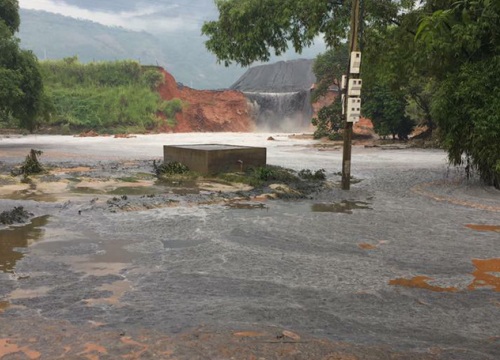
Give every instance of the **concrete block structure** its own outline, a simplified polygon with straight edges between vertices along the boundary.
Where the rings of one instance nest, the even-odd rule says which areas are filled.
[[[176,161],[186,165],[191,170],[203,174],[214,174],[226,172],[235,172],[244,170],[250,167],[266,166],[267,149],[260,147],[239,146],[219,144],[202,144],[198,145],[164,145],[164,163]]]

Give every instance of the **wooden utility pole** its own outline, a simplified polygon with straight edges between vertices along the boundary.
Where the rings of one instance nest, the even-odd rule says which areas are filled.
[[[353,122],[346,121],[343,136],[344,143],[343,144],[342,176],[342,190],[350,190],[351,170],[351,161],[353,126]],[[358,34],[360,18],[360,0],[352,0],[351,25],[351,29],[349,47],[349,55],[354,51],[359,51],[358,38]],[[349,62],[347,74],[347,79],[346,83],[348,84],[351,76],[350,72],[351,66],[351,56],[349,56]],[[347,90],[344,97],[344,109],[346,109],[348,101]],[[344,111],[346,118],[347,120],[347,111]]]

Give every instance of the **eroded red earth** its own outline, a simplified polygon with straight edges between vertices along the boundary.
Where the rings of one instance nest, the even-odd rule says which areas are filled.
[[[196,90],[185,86],[179,87],[171,74],[162,69],[161,71],[165,79],[165,83],[159,86],[158,91],[164,100],[180,99],[184,105],[182,111],[176,115],[176,124],[173,128],[166,124],[160,129],[165,132],[248,132],[253,130],[254,123],[249,105],[245,96],[240,91],[226,90],[221,91],[211,90]]]

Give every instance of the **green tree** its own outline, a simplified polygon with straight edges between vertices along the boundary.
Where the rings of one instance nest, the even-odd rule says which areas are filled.
[[[389,86],[379,84],[364,92],[363,97],[371,100],[364,101],[363,110],[364,114],[373,121],[375,131],[382,136],[391,135],[394,140],[397,136],[400,140],[407,140],[408,136],[411,132],[414,124],[406,114],[407,101],[403,92],[391,90]]]
[[[446,6],[434,7],[429,15],[423,18],[417,32],[417,38],[427,49],[429,67],[437,82],[437,89],[432,101],[432,113],[438,124],[451,163],[457,165],[465,164],[467,173],[475,169],[486,183],[500,188],[500,100],[498,96],[500,90],[500,2],[491,0],[464,0],[455,2],[449,1],[445,2]]]
[[[43,97],[43,85],[41,76],[36,58],[32,52],[20,49],[19,45],[19,41],[14,35],[19,26],[18,2],[13,0],[0,0],[0,120],[12,117],[18,121],[20,126],[33,131],[36,125],[37,117],[44,113],[46,102]]]
[[[219,20],[207,22],[202,26],[202,33],[209,37],[205,47],[217,56],[218,60],[228,65],[233,62],[246,66],[256,61],[269,61],[272,52],[276,55],[283,54],[290,46],[300,53],[303,48],[310,46],[318,34],[323,34],[328,46],[332,47],[340,45],[346,37],[349,23],[350,1],[306,0],[214,0],[219,11]],[[391,3],[387,0],[379,0],[384,3]]]
[[[312,123],[316,128],[314,135],[315,138],[320,138],[328,135],[331,139],[340,138],[339,131],[342,126],[343,117],[342,115],[341,92],[341,79],[346,70],[348,63],[348,51],[347,46],[342,45],[335,49],[331,49],[324,53],[317,56],[313,65],[313,71],[317,79],[316,86],[312,95],[312,102],[317,101],[329,91],[335,92],[335,98],[333,102],[319,110],[317,117],[312,119]]]
[[[17,0],[0,0],[0,21],[3,21],[4,23],[10,31],[12,35],[19,30],[20,20],[18,9],[19,8]]]

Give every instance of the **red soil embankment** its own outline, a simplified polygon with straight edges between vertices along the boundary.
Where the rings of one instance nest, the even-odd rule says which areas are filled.
[[[183,110],[176,115],[176,124],[173,128],[167,125],[163,126],[161,130],[167,132],[244,132],[253,130],[254,123],[246,97],[241,92],[230,90],[219,91],[207,90],[196,90],[185,86],[179,87],[176,82],[173,76],[165,70],[161,69],[165,79],[165,83],[159,86],[158,91],[164,100],[171,100],[175,98],[182,100],[183,104]]]

